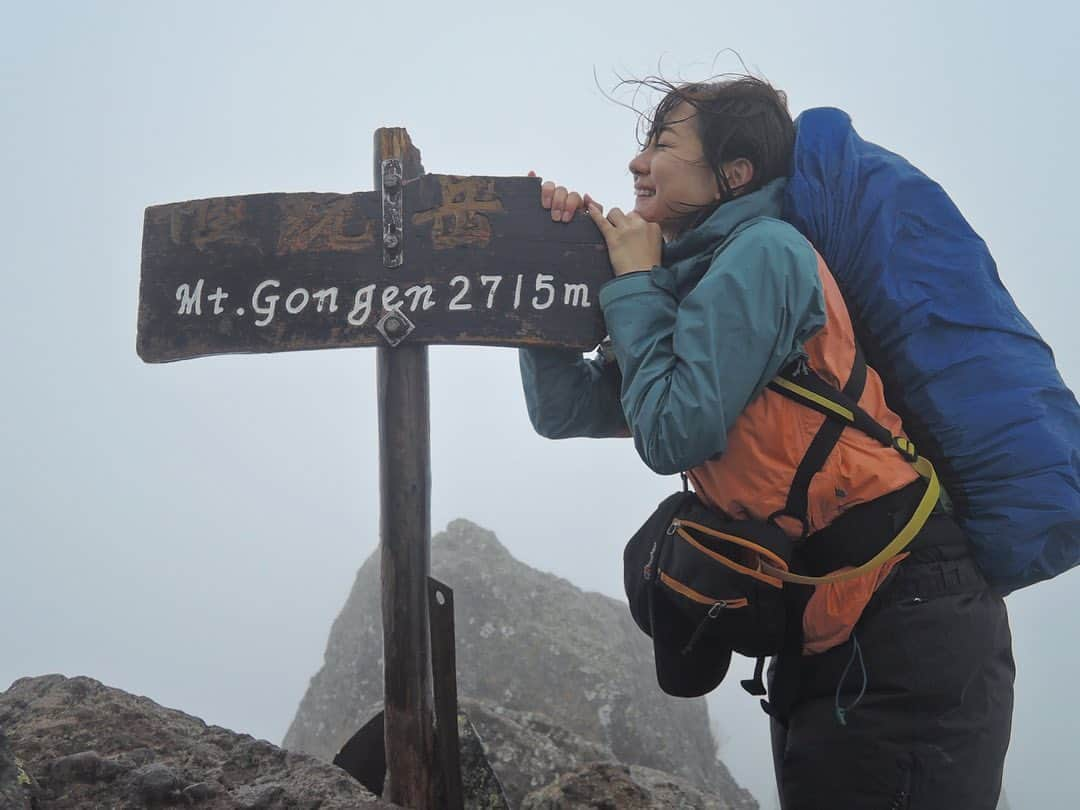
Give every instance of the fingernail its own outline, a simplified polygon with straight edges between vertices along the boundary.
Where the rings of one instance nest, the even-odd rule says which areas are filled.
[[[562,213],[560,210],[552,208],[551,215],[552,221],[558,221],[561,219]]]
[[[573,210],[565,210],[562,215],[562,222],[567,223],[571,221],[574,213]]]

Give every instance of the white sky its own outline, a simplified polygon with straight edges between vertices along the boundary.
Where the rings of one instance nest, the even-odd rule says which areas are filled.
[[[407,125],[431,172],[522,175],[530,169],[588,191],[610,206],[631,202],[626,164],[635,147],[632,116],[603,98],[592,77],[610,89],[616,72],[694,78],[737,67],[726,47],[789,93],[793,111],[827,104],[847,109],[864,136],[898,150],[941,182],[990,245],[1013,295],[1053,347],[1066,381],[1080,386],[1080,347],[1073,315],[1080,290],[1074,250],[1078,81],[1077,12],[1063,2],[863,2],[440,4],[290,3],[4,3],[0,47],[0,226],[4,249],[0,293],[3,388],[0,418],[0,690],[17,677],[52,672],[88,675],[220,724],[279,742],[321,657],[327,633],[376,537],[378,500],[374,351],[363,350],[204,359],[163,366],[142,365],[134,351],[142,211],[149,204],[264,191],[347,191],[371,189],[371,133],[382,125]],[[493,529],[518,558],[584,586],[620,598],[621,544],[674,482],[651,475],[627,441],[542,441],[528,427],[513,350],[441,347],[431,352],[434,528],[460,515]],[[1074,574],[1009,598],[1018,664],[1016,713],[1006,786],[1015,808],[1072,808],[1080,657],[1074,647],[1080,582]],[[713,699],[725,760],[768,808],[771,799],[765,718],[731,677]]]

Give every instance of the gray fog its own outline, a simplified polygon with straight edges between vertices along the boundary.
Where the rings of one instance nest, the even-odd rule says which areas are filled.
[[[633,114],[604,97],[621,75],[701,78],[745,64],[788,92],[792,112],[826,104],[847,109],[863,136],[899,151],[942,183],[992,249],[1004,280],[1025,313],[1053,346],[1065,381],[1080,387],[1076,243],[1078,13],[1064,2],[941,2],[543,3],[185,2],[4,2],[0,39],[0,225],[2,229],[0,471],[0,691],[18,677],[46,673],[83,674],[230,728],[281,742],[357,569],[378,541],[377,446],[374,351],[366,349],[213,358],[146,366],[134,354],[142,212],[147,205],[243,193],[371,190],[372,132],[379,126],[406,125],[431,172],[522,176],[530,170],[589,192],[606,205],[633,205],[627,163],[635,149]],[[626,440],[541,440],[527,422],[514,350],[444,347],[431,350],[433,529],[460,515],[493,530],[518,559],[619,599],[622,543],[677,481],[649,473]],[[1074,573],[1009,597],[1017,663],[1016,712],[1005,786],[1014,809],[1075,807],[1077,645],[1080,580]],[[765,717],[731,675],[710,699],[723,759],[766,807],[773,802]]]

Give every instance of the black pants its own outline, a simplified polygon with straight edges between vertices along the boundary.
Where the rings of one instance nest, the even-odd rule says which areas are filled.
[[[773,720],[774,756],[782,810],[995,810],[1011,728],[1014,668],[1005,602],[988,588],[956,524],[948,516],[934,515],[923,531],[936,532],[943,543],[915,551],[876,592],[848,642],[819,655],[782,658],[776,667],[798,667],[797,693],[785,727]],[[853,704],[840,723],[836,710]]]

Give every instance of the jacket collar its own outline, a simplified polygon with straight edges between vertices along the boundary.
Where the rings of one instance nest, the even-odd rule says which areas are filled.
[[[777,178],[756,191],[737,198],[721,205],[701,223],[663,245],[662,261],[665,266],[680,260],[715,250],[738,226],[751,219],[758,217],[780,218],[783,194],[787,178]]]

